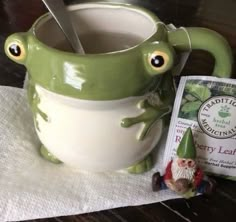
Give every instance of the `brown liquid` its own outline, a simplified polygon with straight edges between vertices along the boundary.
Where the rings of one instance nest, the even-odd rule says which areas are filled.
[[[91,33],[80,35],[79,37],[85,51],[85,52],[90,54],[103,53],[112,52],[127,49],[136,45],[142,42],[143,40],[141,37],[131,34],[115,33],[93,32],[95,33]],[[72,51],[70,47],[67,42],[63,42],[59,44],[56,47],[54,47],[63,51]]]

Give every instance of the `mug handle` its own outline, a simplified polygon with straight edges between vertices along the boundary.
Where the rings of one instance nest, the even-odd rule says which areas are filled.
[[[208,52],[213,56],[215,60],[215,64],[212,76],[213,75],[219,77],[223,77],[227,78],[231,76],[232,72],[233,62],[233,58],[232,51],[226,39],[216,32],[206,28],[202,28],[194,27],[186,28],[182,27],[184,28],[179,28],[175,30],[168,31],[168,40],[173,47],[178,51],[188,51],[196,49],[199,50],[203,50]]]

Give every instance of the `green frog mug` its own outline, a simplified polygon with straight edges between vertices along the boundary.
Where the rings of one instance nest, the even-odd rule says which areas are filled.
[[[8,57],[14,61],[25,66],[28,72],[28,97],[33,114],[36,132],[42,144],[40,151],[43,156],[49,160],[56,163],[62,162],[66,164],[83,170],[96,171],[105,171],[125,169],[133,173],[145,172],[152,167],[151,152],[158,142],[162,134],[164,123],[163,118],[171,112],[173,98],[171,97],[173,90],[171,71],[178,65],[178,53],[193,49],[200,49],[205,50],[212,54],[215,60],[213,75],[221,77],[230,77],[232,65],[232,55],[230,47],[224,38],[215,32],[204,28],[181,28],[174,30],[170,30],[153,14],[145,9],[135,6],[124,4],[94,3],[84,3],[69,7],[71,17],[72,17],[86,53],[82,55],[71,52],[63,34],[50,15],[46,14],[39,18],[28,32],[14,34],[8,37],[5,43],[5,51]]]

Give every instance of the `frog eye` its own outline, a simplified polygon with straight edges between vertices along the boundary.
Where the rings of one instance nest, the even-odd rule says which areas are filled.
[[[7,46],[8,54],[11,58],[15,60],[20,61],[24,59],[25,59],[26,54],[25,47],[19,42],[12,42]]]
[[[154,51],[149,57],[149,62],[153,69],[157,71],[161,71],[161,70],[165,69],[166,65],[168,64],[169,58],[168,54],[165,53],[160,51]]]
[[[147,43],[143,45],[143,49],[142,50],[144,62],[145,67],[148,74],[154,76],[154,75],[158,75],[166,73],[168,71],[174,66],[176,58],[176,53],[173,47],[166,42],[162,41],[154,41],[156,42]]]

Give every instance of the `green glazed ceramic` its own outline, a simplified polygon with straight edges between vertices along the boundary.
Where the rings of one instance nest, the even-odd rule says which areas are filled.
[[[69,10],[77,29],[86,54],[82,55],[71,52],[61,31],[49,14],[45,14],[36,21],[28,32],[14,34],[7,38],[5,45],[5,52],[10,59],[26,67],[29,75],[28,92],[30,104],[34,115],[35,127],[42,144],[41,152],[44,157],[54,162],[63,162],[77,168],[94,171],[117,170],[127,168],[133,173],[143,172],[152,166],[149,154],[158,142],[162,133],[163,123],[162,119],[170,113],[175,93],[172,80],[172,71],[178,63],[178,53],[195,49],[201,49],[210,52],[215,60],[213,75],[221,77],[230,77],[232,65],[232,55],[230,47],[224,38],[215,32],[205,28],[182,28],[174,30],[170,30],[153,14],[145,9],[135,6],[124,4],[94,3],[72,5]]]

